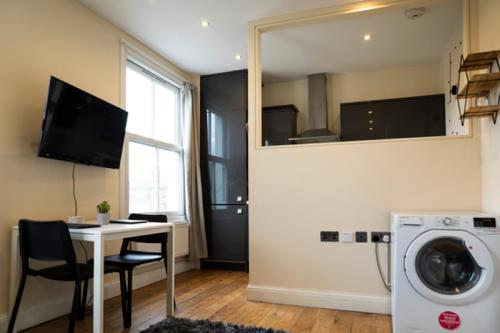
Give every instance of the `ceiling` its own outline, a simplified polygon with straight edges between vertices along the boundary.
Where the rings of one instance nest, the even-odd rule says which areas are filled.
[[[310,9],[319,8],[354,2],[359,0],[78,0],[79,2],[134,36],[184,70],[196,74],[207,74],[247,68],[247,42],[248,22],[257,19]],[[208,28],[202,28],[200,23],[203,19],[208,20],[210,24]],[[242,60],[234,60],[237,53],[242,55]]]
[[[263,78],[265,82],[294,80],[313,73],[353,73],[399,67],[405,67],[440,63],[446,47],[455,32],[461,33],[461,2],[453,0],[436,1],[426,7],[423,17],[415,19],[408,19],[404,13],[405,9],[414,8],[415,4],[404,7],[391,8],[374,13],[354,15],[347,18],[334,20],[276,31],[263,34],[262,47],[262,58]],[[363,40],[364,34],[369,34],[373,37],[368,41]]]
[[[247,68],[247,37],[249,21],[305,10],[356,2],[361,0],[104,0],[77,0],[82,4],[134,36],[184,70],[194,74],[208,74]],[[428,62],[436,59],[440,45],[444,45],[455,21],[460,14],[460,0],[443,0],[445,4],[433,6],[422,19],[411,21],[404,16],[401,10],[374,15],[337,20],[333,22],[274,32],[264,35],[264,43],[263,60],[268,76],[290,78],[309,73],[343,71],[393,64]],[[369,43],[362,43],[361,37],[366,32],[373,33],[374,39]],[[201,20],[207,20],[210,24],[206,29],[201,26]],[[241,54],[241,60],[235,60],[235,54]],[[386,57],[388,50],[392,53],[391,57]]]

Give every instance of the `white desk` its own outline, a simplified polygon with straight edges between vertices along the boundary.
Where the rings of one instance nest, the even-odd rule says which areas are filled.
[[[108,224],[97,228],[77,229],[70,229],[71,238],[75,240],[93,242],[94,253],[93,320],[93,333],[99,333],[103,332],[104,277],[104,242],[106,241],[159,233],[168,233],[167,254],[167,289],[166,312],[167,316],[174,316],[174,278],[175,274],[174,270],[175,266],[175,228],[173,223],[156,223],[150,222],[130,225],[120,224]],[[16,295],[20,272],[19,257],[19,244],[18,225],[12,227],[11,260],[9,304],[9,309],[12,309]]]

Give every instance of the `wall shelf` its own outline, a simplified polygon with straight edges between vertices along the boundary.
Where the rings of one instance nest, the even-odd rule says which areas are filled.
[[[475,53],[468,55],[466,59],[464,59],[459,69],[460,72],[463,72],[488,69],[491,73],[492,67],[497,60],[500,54],[500,51],[489,51],[487,52]]]
[[[496,123],[500,109],[500,92],[496,104],[491,104],[491,92],[497,87],[500,82],[500,64],[498,58],[500,55],[500,50],[492,51],[469,54],[465,59],[462,54],[459,70],[458,87],[460,87],[460,78],[464,73],[467,81],[465,85],[457,95],[457,99],[462,127],[465,123],[465,119],[489,117]],[[480,98],[487,101],[487,105],[477,105]],[[470,98],[474,100],[474,105],[468,106]],[[463,109],[460,100],[464,100],[464,104]],[[498,71],[493,72],[495,64]],[[477,72],[487,70],[481,74]]]

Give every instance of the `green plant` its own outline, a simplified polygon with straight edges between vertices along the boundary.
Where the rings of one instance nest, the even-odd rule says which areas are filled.
[[[109,212],[111,207],[109,203],[106,201],[104,201],[97,205],[97,209],[99,213],[104,214],[110,213]]]

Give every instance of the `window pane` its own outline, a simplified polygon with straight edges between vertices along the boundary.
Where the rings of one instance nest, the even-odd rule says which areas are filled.
[[[159,83],[155,83],[154,88],[154,106],[155,118],[154,123],[155,139],[166,142],[173,143],[178,143],[178,125],[176,113],[177,103],[177,93],[173,88],[169,88]]]
[[[155,212],[159,210],[157,206],[158,200],[157,163],[156,148],[148,145],[130,142],[129,147],[129,213],[136,212],[136,213],[145,212]]]
[[[133,133],[148,137],[153,137],[153,88],[154,83],[152,79],[141,73],[127,66],[126,75],[126,110],[129,112],[127,124],[127,131]]]
[[[181,211],[182,207],[180,206],[181,200],[180,196],[181,194],[181,184],[180,153],[161,149],[159,149],[159,204],[159,211]]]

